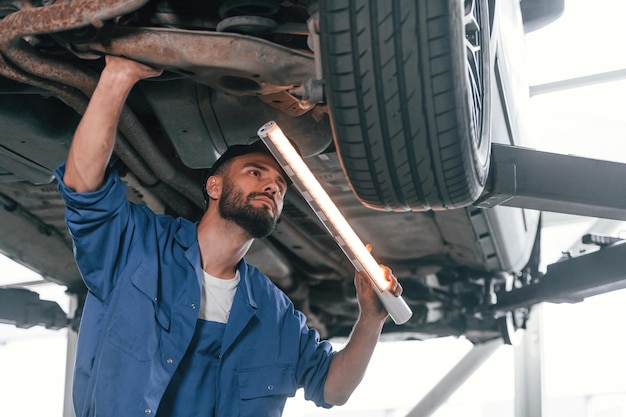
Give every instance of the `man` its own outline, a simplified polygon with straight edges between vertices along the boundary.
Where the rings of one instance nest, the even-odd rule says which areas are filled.
[[[59,188],[67,204],[66,219],[74,240],[76,260],[89,291],[83,314],[77,349],[73,397],[77,416],[280,416],[287,397],[303,386],[306,398],[325,408],[345,402],[361,380],[387,316],[365,276],[354,276],[361,313],[345,349],[335,353],[327,342],[320,342],[316,331],[306,328],[304,317],[266,277],[242,259],[255,238],[267,236],[272,231],[281,212],[288,182],[276,160],[260,145],[232,147],[217,161],[204,187],[210,204],[199,223],[154,214],[145,207],[127,202],[125,188],[116,173],[107,168],[113,148],[120,111],[132,86],[140,79],[157,75],[161,72],[124,58],[109,57],[73,140],[66,162],[56,170]],[[390,290],[398,297],[402,289],[389,271]]]

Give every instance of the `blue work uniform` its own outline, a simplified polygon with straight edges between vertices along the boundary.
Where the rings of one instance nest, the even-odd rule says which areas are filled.
[[[114,170],[107,172],[104,184],[94,192],[76,194],[63,183],[64,167],[63,163],[55,172],[60,192],[66,202],[66,221],[74,241],[75,259],[88,290],[79,332],[74,375],[73,396],[76,416],[118,417],[156,415],[166,391],[168,404],[175,389],[177,369],[196,360],[191,356],[194,336],[198,337],[198,317],[201,295],[202,270],[197,235],[197,224],[186,219],[154,214],[146,206],[130,203],[126,197],[126,187]],[[319,334],[306,326],[306,318],[264,274],[242,260],[238,267],[241,278],[237,288],[228,322],[218,331],[221,340],[207,342],[212,352],[211,364],[214,381],[193,389],[209,389],[201,395],[188,395],[184,401],[189,401],[188,412],[176,415],[198,415],[195,410],[207,410],[206,416],[280,416],[287,397],[293,396],[298,387],[304,387],[305,397],[322,407],[330,407],[323,399],[323,390],[333,352],[329,342],[319,340]],[[195,375],[189,379],[202,382],[204,377]]]
[[[158,416],[202,416],[213,415],[216,407],[217,378],[219,367],[219,359],[225,324],[212,321],[198,320],[195,334],[187,353],[178,367],[166,391],[159,408]]]

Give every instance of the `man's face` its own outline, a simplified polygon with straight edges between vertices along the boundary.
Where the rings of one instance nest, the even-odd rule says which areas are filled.
[[[218,205],[220,216],[225,219],[234,222],[254,238],[261,238],[270,235],[275,227],[283,207],[283,198],[287,185],[278,165],[269,155],[261,154],[247,154],[234,159],[222,181],[222,193]]]

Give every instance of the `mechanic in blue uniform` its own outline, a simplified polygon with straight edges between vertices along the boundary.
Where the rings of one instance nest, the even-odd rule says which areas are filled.
[[[89,290],[80,327],[75,366],[73,394],[76,416],[120,417],[131,416],[280,416],[287,397],[303,386],[306,398],[324,408],[345,403],[363,376],[387,315],[365,276],[355,275],[360,314],[345,348],[335,353],[328,342],[319,340],[318,332],[307,327],[305,318],[267,277],[242,259],[254,240],[271,234],[282,209],[288,179],[262,144],[231,147],[216,163],[204,186],[210,204],[199,223],[152,213],[146,206],[129,203],[124,185],[115,171],[107,167],[113,150],[121,109],[132,86],[140,79],[159,75],[159,71],[123,58],[107,57],[107,63],[75,135],[66,161],[56,171],[60,191],[66,203],[66,220],[74,241],[76,262]],[[387,276],[393,293],[398,296],[402,289],[389,270]]]

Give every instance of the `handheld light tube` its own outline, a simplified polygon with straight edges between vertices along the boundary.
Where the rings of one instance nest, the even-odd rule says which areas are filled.
[[[389,283],[385,278],[384,272],[351,227],[327,194],[286,136],[275,122],[271,121],[261,127],[257,133],[301,194],[351,262],[357,271],[367,273],[379,298],[393,320],[398,325],[403,324],[411,318],[412,312],[402,297],[395,297],[389,290]]]

